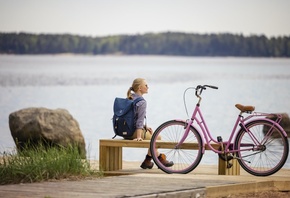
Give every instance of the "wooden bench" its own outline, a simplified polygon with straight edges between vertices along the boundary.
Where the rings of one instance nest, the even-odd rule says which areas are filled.
[[[136,141],[120,139],[99,139],[99,160],[100,170],[107,171],[116,171],[122,169],[122,154],[123,156],[122,147],[141,148],[150,148],[150,140]],[[219,158],[218,165],[218,175],[240,175],[240,167],[236,159],[230,160],[233,165],[231,168],[227,168],[226,165],[227,163],[223,160]],[[161,141],[156,147],[163,148],[172,148],[171,143]],[[189,144],[184,144],[183,148],[192,149],[198,149],[197,144],[191,143],[187,143]],[[219,148],[219,144],[212,144],[213,147],[217,149]],[[204,146],[206,150],[209,150],[208,146]]]

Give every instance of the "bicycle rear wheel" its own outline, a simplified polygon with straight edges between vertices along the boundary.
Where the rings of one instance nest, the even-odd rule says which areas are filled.
[[[238,133],[235,142],[235,148],[239,150],[237,153],[238,160],[243,169],[249,173],[256,176],[267,176],[271,175],[275,173],[282,168],[286,161],[288,156],[289,150],[289,143],[287,139],[276,125],[269,121],[265,120],[257,120],[246,124],[246,127],[249,132],[246,131],[242,128]]]
[[[191,171],[198,166],[201,160],[203,155],[202,150],[202,140],[200,135],[195,128],[191,126],[189,133],[184,142],[177,148],[175,147],[179,142],[183,136],[185,132],[185,127],[186,123],[182,121],[171,120],[160,125],[153,134],[150,144],[150,148],[153,159],[156,165],[163,171],[167,173],[178,173],[185,174]],[[158,159],[158,154],[154,151],[158,150],[159,153],[165,154],[168,161],[172,161],[174,164],[173,166],[169,167],[164,166]],[[161,136],[161,140],[159,139]]]

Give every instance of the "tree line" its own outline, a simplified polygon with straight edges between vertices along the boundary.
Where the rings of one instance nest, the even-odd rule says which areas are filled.
[[[65,34],[42,34],[20,33],[0,33],[0,54],[53,54],[64,53],[100,55],[109,54],[144,55],[165,55],[188,56],[228,56],[251,57],[290,57],[290,36],[272,37],[269,38],[263,35],[256,35],[244,36],[241,34],[231,34],[227,33],[213,34],[202,34],[171,32],[165,32],[163,33],[151,33],[132,35],[119,35],[99,37],[94,37]]]

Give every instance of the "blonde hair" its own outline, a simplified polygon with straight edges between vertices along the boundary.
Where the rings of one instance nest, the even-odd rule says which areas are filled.
[[[142,78],[136,78],[133,82],[131,88],[130,86],[127,92],[127,98],[133,100],[132,93],[131,91],[136,92],[137,92],[142,83],[146,80]]]

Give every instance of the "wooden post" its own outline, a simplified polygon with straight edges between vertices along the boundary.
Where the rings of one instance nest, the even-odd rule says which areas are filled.
[[[218,175],[240,175],[240,166],[237,159],[234,159],[230,160],[230,163],[232,163],[232,167],[231,168],[227,168],[227,162],[223,160],[220,158],[219,157],[218,168]]]
[[[107,171],[111,171],[118,170],[122,169],[122,147],[118,147],[102,146],[101,144],[99,154],[99,160],[100,170]]]

